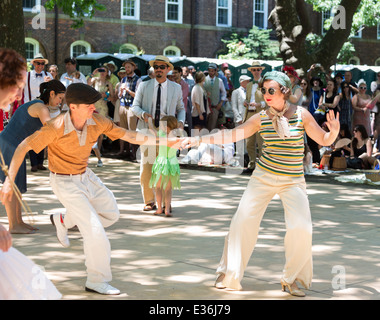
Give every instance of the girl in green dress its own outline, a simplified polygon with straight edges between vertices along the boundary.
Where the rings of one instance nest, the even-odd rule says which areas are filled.
[[[178,149],[171,148],[164,145],[160,145],[158,155],[152,167],[152,173],[150,181],[150,187],[154,187],[156,191],[157,209],[155,215],[163,214],[162,202],[164,192],[165,212],[165,217],[171,217],[171,207],[172,189],[180,189],[180,168],[176,154]],[[158,137],[168,137],[174,134],[171,130],[177,129],[178,125],[177,119],[173,116],[165,116],[160,120],[159,129],[157,133]],[[150,124],[150,129],[156,131],[154,126]]]

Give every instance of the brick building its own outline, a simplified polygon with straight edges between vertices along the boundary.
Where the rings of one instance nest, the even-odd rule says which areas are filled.
[[[224,46],[220,39],[233,30],[247,32],[254,25],[264,28],[272,28],[267,19],[274,5],[275,0],[97,0],[108,8],[104,11],[97,11],[94,17],[90,19],[85,19],[85,26],[78,29],[69,28],[72,22],[69,17],[59,12],[54,12],[32,11],[33,7],[44,4],[47,0],[23,0],[26,44],[28,60],[40,52],[52,63],[60,65],[66,57],[92,52],[129,53],[161,54],[175,56],[204,57],[214,58]],[[380,65],[380,27],[376,28],[365,28],[354,40],[357,56],[351,61],[357,64]],[[330,13],[322,14],[313,13],[310,5],[310,13],[314,30],[318,33],[322,32],[322,22]],[[38,29],[38,23],[43,19],[44,24],[39,25],[43,28]]]

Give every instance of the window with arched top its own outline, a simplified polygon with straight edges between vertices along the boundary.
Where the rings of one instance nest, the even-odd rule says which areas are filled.
[[[360,59],[358,57],[354,56],[355,57],[351,57],[348,62],[348,64],[356,65],[360,65]]]
[[[35,55],[39,53],[39,42],[33,38],[27,37],[25,40],[26,57],[27,61],[29,61],[33,59]]]
[[[134,45],[129,43],[124,43],[126,44],[121,45],[119,49],[119,53],[130,54],[135,54],[139,51],[138,50],[137,46]]]
[[[91,45],[87,42],[82,40],[78,40],[78,41],[73,42],[70,47],[70,56],[75,58],[76,57],[80,55],[85,54],[91,53]]]
[[[163,51],[163,55],[166,56],[174,56],[178,57],[181,56],[181,51],[178,47],[174,46],[170,46],[166,47]]]
[[[375,62],[375,66],[380,66],[380,56]]]

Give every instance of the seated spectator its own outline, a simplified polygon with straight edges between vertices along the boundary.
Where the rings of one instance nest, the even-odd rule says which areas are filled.
[[[333,166],[333,163],[334,157],[340,157],[342,156],[349,157],[351,152],[351,148],[350,148],[352,137],[350,130],[350,127],[346,124],[342,124],[341,123],[340,132],[336,141],[334,144],[333,150],[331,154],[330,161],[330,168],[334,167]]]
[[[372,144],[365,127],[359,124],[353,129],[354,136],[352,140],[350,151],[350,156],[347,160],[347,167],[355,169],[370,169],[374,164],[376,159],[372,155]]]

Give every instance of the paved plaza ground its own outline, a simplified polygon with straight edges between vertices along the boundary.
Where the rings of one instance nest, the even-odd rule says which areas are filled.
[[[28,173],[28,191],[24,196],[33,213],[32,218],[39,231],[32,235],[13,235],[14,246],[45,269],[48,276],[62,294],[64,300],[201,300],[298,299],[281,291],[280,279],[284,262],[284,252],[283,241],[285,230],[283,208],[279,199],[274,197],[264,216],[257,245],[246,270],[242,283],[243,291],[233,292],[214,288],[215,270],[221,256],[225,237],[232,217],[249,180],[248,176],[212,171],[204,171],[182,168],[181,173],[182,190],[173,193],[173,218],[166,218],[142,211],[143,205],[139,182],[139,164],[115,159],[104,159],[104,167],[96,168],[96,158],[90,158],[89,166],[115,194],[120,210],[120,220],[107,230],[112,248],[112,264],[113,279],[111,284],[121,290],[122,294],[118,296],[103,296],[83,291],[86,277],[82,241],[79,232],[70,232],[71,248],[65,249],[56,240],[55,229],[50,223],[49,214],[65,211],[52,192],[48,180],[48,172]],[[306,177],[313,221],[313,243],[314,277],[311,289],[306,291],[308,300],[361,299],[380,299],[380,188],[376,186],[367,186],[335,182],[327,177]],[[5,211],[1,205],[0,222],[8,226]]]

